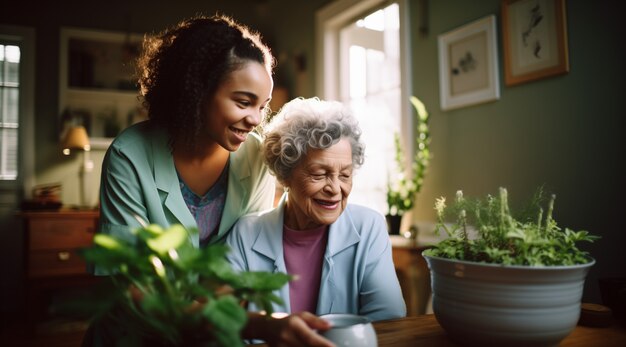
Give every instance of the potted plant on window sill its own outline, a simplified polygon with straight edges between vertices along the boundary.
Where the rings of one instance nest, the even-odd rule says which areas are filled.
[[[552,216],[554,205],[554,194],[548,199],[542,188],[538,189],[525,213],[514,216],[509,209],[507,190],[501,187],[498,197],[488,196],[484,199],[468,199],[459,191],[452,206],[446,209],[445,198],[438,199],[436,205],[439,221],[436,231],[444,231],[448,237],[423,253],[430,269],[433,298],[433,311],[438,321],[451,338],[466,345],[537,346],[555,346],[573,330],[579,318],[584,281],[589,268],[596,262],[587,253],[578,249],[577,243],[598,239],[586,231],[574,231],[560,228]],[[455,216],[455,224],[446,224],[446,216]],[[543,212],[547,200],[547,210]]]
[[[389,177],[387,185],[387,202],[388,210],[386,217],[390,234],[395,235],[399,234],[402,218],[406,212],[411,210],[414,206],[416,196],[420,191],[422,187],[424,178],[431,156],[429,147],[430,141],[430,137],[428,125],[429,115],[423,103],[416,96],[411,96],[410,101],[417,114],[417,122],[415,138],[416,140],[415,155],[412,164],[412,176],[407,178],[406,171],[404,153],[400,141],[400,137],[397,133],[394,135],[396,175]]]

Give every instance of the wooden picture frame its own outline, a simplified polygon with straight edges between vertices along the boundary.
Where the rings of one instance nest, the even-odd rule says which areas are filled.
[[[501,8],[503,45],[505,66],[505,84],[509,86],[569,73],[569,65],[566,20],[565,0],[503,0]]]
[[[490,15],[438,36],[439,56],[440,92],[441,110],[449,110],[499,99],[500,95],[498,72],[497,42],[496,37],[496,20],[495,15]]]

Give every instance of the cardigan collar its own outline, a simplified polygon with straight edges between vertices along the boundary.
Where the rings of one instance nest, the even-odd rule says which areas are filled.
[[[340,291],[337,287],[337,276],[345,276],[334,271],[334,264],[333,257],[345,249],[359,242],[361,238],[353,222],[350,205],[348,204],[346,208],[336,221],[330,225],[327,246],[324,256],[324,263],[322,271],[322,278],[318,296],[326,298],[326,300],[318,302],[317,312],[331,312],[337,299],[337,295]],[[267,215],[259,222],[258,227],[260,231],[252,246],[252,250],[265,256],[274,263],[274,272],[280,272],[287,273],[283,252],[283,243],[282,239],[285,203],[289,195],[285,192],[276,208],[266,213]],[[287,313],[291,311],[288,285],[280,289],[281,297],[286,298],[283,307]]]
[[[284,212],[286,200],[288,199],[288,193],[284,193],[277,207],[271,211],[267,213],[268,215],[259,227],[263,230],[252,246],[253,250],[273,260],[277,266],[282,264],[284,269],[282,237],[284,221]],[[352,221],[349,205],[347,207],[335,222],[330,225],[327,247],[325,254],[325,258],[329,259],[343,250],[360,241],[360,236]]]

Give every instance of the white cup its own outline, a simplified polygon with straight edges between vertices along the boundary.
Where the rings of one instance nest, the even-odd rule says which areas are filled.
[[[376,333],[368,317],[351,314],[327,314],[320,317],[331,323],[332,327],[328,330],[320,333],[326,338],[334,343],[338,347],[378,347],[377,338]]]

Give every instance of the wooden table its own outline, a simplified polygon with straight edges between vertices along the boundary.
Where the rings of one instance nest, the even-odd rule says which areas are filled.
[[[377,322],[373,324],[377,334],[379,347],[403,347],[426,346],[432,347],[445,346],[461,346],[449,339],[449,338],[439,324],[433,314],[408,317],[400,319]],[[612,326],[604,328],[595,328],[580,326],[576,326],[575,330],[561,342],[560,347],[591,346],[605,347],[614,346],[626,346],[626,329],[615,322]]]

